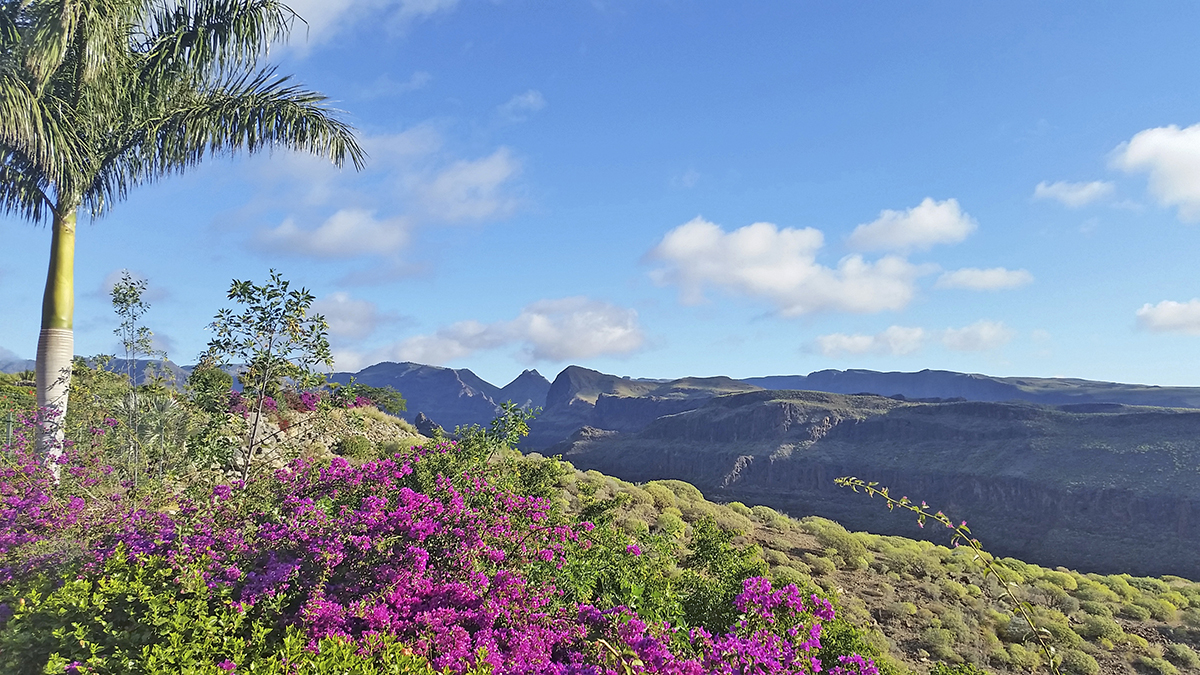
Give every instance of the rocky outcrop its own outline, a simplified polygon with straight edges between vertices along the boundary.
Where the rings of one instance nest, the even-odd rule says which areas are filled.
[[[422,412],[419,412],[414,419],[413,424],[419,434],[432,438],[443,433],[444,429],[441,426],[434,422]]]
[[[653,396],[629,397],[600,394],[595,405],[595,422],[602,428],[625,432],[639,431],[664,416],[675,414],[700,407],[707,399],[703,397],[665,397]]]

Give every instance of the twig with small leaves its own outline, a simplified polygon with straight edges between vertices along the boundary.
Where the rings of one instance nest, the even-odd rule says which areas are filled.
[[[927,519],[931,519],[954,531],[951,540],[952,546],[957,547],[964,545],[971,547],[975,553],[975,559],[982,561],[985,569],[985,578],[989,575],[995,576],[1008,600],[1029,626],[1031,635],[1037,640],[1041,651],[1047,662],[1051,673],[1061,675],[1057,662],[1061,659],[1047,639],[1052,636],[1046,629],[1037,627],[1032,614],[1033,607],[1029,602],[1018,600],[1011,590],[1017,584],[1007,582],[995,566],[995,557],[983,549],[978,539],[974,538],[965,520],[957,525],[942,511],[933,512],[926,502],[915,503],[906,496],[896,499],[889,494],[889,489],[876,482],[868,482],[851,476],[834,479],[837,485],[849,488],[858,494],[860,490],[873,498],[878,495],[886,500],[888,510],[902,508],[917,514],[918,525],[923,528]]]

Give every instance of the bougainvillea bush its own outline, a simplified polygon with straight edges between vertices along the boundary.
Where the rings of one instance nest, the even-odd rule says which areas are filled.
[[[774,588],[751,557],[710,521],[697,527],[689,550],[667,536],[634,538],[608,521],[617,500],[588,501],[579,512],[568,513],[552,498],[564,466],[554,459],[522,458],[504,450],[515,426],[509,422],[364,463],[297,460],[280,470],[234,482],[193,481],[173,489],[135,490],[108,471],[98,444],[81,441],[66,449],[59,483],[29,452],[35,420],[23,420],[0,470],[0,673],[679,673],[878,673],[871,660],[821,645],[822,626],[835,618],[830,600],[794,585]],[[88,433],[108,433],[102,424]]]

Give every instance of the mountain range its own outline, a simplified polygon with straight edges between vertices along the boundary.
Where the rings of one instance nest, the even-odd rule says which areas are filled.
[[[786,375],[735,379],[727,377],[690,377],[671,380],[629,378],[569,365],[551,382],[535,370],[527,370],[504,387],[493,386],[468,369],[455,369],[411,363],[384,362],[355,373],[334,372],[330,380],[347,383],[351,377],[370,386],[392,386],[406,398],[409,410],[402,415],[410,421],[420,412],[449,430],[458,425],[485,424],[495,417],[501,403],[511,401],[525,407],[543,409],[531,426],[527,448],[544,448],[559,442],[583,426],[626,432],[639,430],[659,417],[695,409],[714,396],[763,390],[802,390],[844,394],[869,394],[917,402],[975,401],[986,402],[1021,402],[1055,406],[1088,406],[1121,405],[1200,409],[1200,387],[1168,387],[1061,378],[1000,377],[935,370],[912,372],[882,372],[866,370],[824,370],[805,375]]]
[[[1200,388],[1147,386],[1057,378],[1002,378],[942,371],[890,373],[856,370],[744,379],[715,377],[668,380],[631,379],[570,365],[550,383],[532,370],[500,389],[469,372],[414,364],[378,364],[355,375],[359,381],[376,386],[392,385],[408,398],[408,417],[423,412],[449,430],[456,424],[486,423],[504,400],[542,406],[523,448],[565,458],[581,469],[593,469],[633,482],[678,478],[698,486],[709,499],[767,505],[794,515],[821,515],[855,529],[944,541],[873,502],[835,487],[833,478],[850,474],[889,485],[895,493],[929,500],[949,513],[971,519],[973,530],[993,551],[1050,566],[1061,565],[1105,573],[1200,575],[1200,442]]]
[[[846,493],[832,483],[837,476],[854,475],[888,485],[894,492],[928,500],[957,517],[970,518],[974,532],[994,551],[1050,566],[1064,565],[1089,571],[1200,577],[1200,440],[1200,387],[1161,387],[1058,378],[1004,378],[931,370],[909,373],[851,370],[756,378],[692,377],[671,380],[634,379],[569,365],[551,381],[530,369],[500,388],[469,371],[411,363],[379,363],[355,373],[334,373],[330,380],[393,387],[408,400],[404,417],[413,423],[420,414],[445,428],[491,422],[505,401],[540,410],[521,449],[562,456],[581,469],[593,469],[630,481],[678,478],[698,486],[709,499],[766,505],[796,515],[821,515],[857,529],[937,540],[937,533],[926,532],[867,499]],[[181,380],[189,369],[169,364],[168,371]],[[122,371],[126,364],[115,360],[108,367]],[[135,371],[140,378],[147,364],[137,363]]]

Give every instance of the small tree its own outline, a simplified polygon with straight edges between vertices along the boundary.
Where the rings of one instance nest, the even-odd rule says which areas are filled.
[[[325,375],[313,369],[320,364],[332,370],[333,361],[327,335],[329,326],[322,315],[308,313],[315,298],[306,289],[290,290],[290,283],[272,268],[267,284],[256,285],[249,281],[233,280],[227,297],[245,307],[239,314],[228,308],[219,311],[210,327],[216,334],[202,360],[223,367],[233,363],[243,367],[239,377],[245,395],[252,401],[253,420],[250,426],[241,472],[243,481],[248,477],[254,456],[266,398],[288,381],[296,389],[312,389],[324,383]]]
[[[143,299],[147,286],[146,280],[134,278],[128,270],[122,270],[121,278],[113,287],[111,294],[113,309],[121,320],[118,327],[112,332],[120,338],[125,354],[125,368],[130,386],[125,406],[126,420],[126,435],[128,439],[133,485],[138,485],[142,459],[140,449],[140,417],[137,375],[137,361],[140,356],[166,358],[166,353],[153,347],[153,334],[141,321],[141,317],[149,310],[149,305]]]

